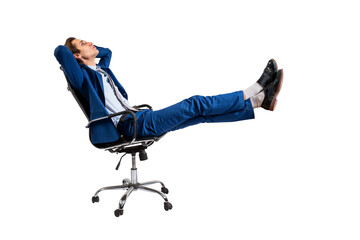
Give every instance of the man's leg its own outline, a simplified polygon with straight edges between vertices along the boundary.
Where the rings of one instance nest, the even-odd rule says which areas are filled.
[[[245,120],[254,118],[254,114],[250,99],[244,101],[244,95],[242,91],[238,91],[233,93],[225,94],[214,96],[193,96],[169,107],[156,111],[147,111],[139,115],[138,124],[138,129],[137,133],[139,137],[143,137],[158,136],[166,132],[172,131],[203,122],[225,122]],[[131,130],[125,134],[130,136],[133,128],[130,126],[130,121],[126,121],[125,129]]]
[[[277,71],[277,64],[272,58],[268,63],[263,73],[258,81],[250,87],[245,90],[245,94],[241,91],[209,97],[198,96],[194,96],[169,107],[156,111],[146,111],[138,112],[138,126],[137,137],[144,137],[158,136],[164,133],[200,123],[207,122],[222,122],[239,121],[254,118],[253,108],[261,107],[268,110],[273,111],[277,102],[276,98],[281,88],[283,75],[282,70]],[[122,129],[125,136],[132,136],[132,118],[130,115],[123,125]]]
[[[255,118],[254,112],[249,99],[247,102],[246,100],[246,107],[242,110],[225,114],[219,115],[203,116],[199,116],[191,119],[181,124],[170,130],[171,131],[179,130],[180,129],[194,125],[201,123],[207,123],[228,122],[232,122],[246,120]]]

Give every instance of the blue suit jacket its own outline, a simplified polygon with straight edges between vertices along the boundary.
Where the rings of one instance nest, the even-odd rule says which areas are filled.
[[[54,52],[55,57],[61,65],[73,88],[80,92],[85,100],[89,103],[90,111],[90,120],[102,117],[107,116],[108,112],[105,108],[105,100],[104,96],[102,76],[98,73],[83,64],[78,63],[68,48],[62,45],[59,45]],[[120,133],[118,132],[111,119],[109,119],[91,125],[90,130],[90,139],[93,144],[113,142],[117,141],[120,137]],[[122,95],[128,100],[127,92],[117,80],[109,67],[112,53],[110,49],[96,46],[99,51],[97,58],[101,58],[98,65],[110,75]]]

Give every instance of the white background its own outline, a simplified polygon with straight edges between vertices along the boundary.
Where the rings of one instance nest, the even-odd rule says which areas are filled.
[[[359,239],[360,235],[359,90],[359,26],[360,18],[354,1],[202,1],[198,0],[166,1],[151,0],[145,1],[20,1],[1,3],[1,124],[0,199],[1,239],[209,239],[348,239]],[[169,198],[174,207],[170,212],[164,211],[162,199],[156,195],[144,192],[134,192],[126,204],[124,215],[117,219],[113,213],[123,192],[103,192],[99,204],[92,204],[91,197],[99,187],[121,183],[121,179],[129,177],[130,159],[123,160],[120,171],[114,171],[119,156],[94,148],[89,141],[85,118],[66,87],[65,79],[53,54],[54,48],[71,35],[111,49],[113,53],[111,68],[126,89],[133,104],[148,103],[159,109],[196,94],[212,95],[244,89],[256,81],[270,58],[275,58],[285,74],[283,86],[275,113],[256,108],[254,120],[232,123],[204,124],[171,133],[148,150],[149,160],[138,164],[140,181],[158,179],[165,182],[170,191]]]

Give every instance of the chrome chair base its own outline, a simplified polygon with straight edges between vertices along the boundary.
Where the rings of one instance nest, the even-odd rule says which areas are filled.
[[[115,190],[122,189],[126,191],[119,201],[119,207],[114,212],[116,217],[123,215],[125,203],[133,191],[139,190],[151,192],[155,193],[161,196],[164,200],[164,209],[167,211],[172,209],[172,204],[168,200],[167,196],[164,194],[168,194],[168,190],[165,186],[163,182],[155,180],[141,183],[137,182],[137,170],[136,166],[135,153],[132,153],[132,162],[131,175],[131,179],[125,178],[122,185],[110,186],[98,189],[92,198],[93,203],[99,202],[99,198],[98,194],[105,190]],[[152,188],[146,187],[153,184],[161,184],[161,191],[156,190]]]

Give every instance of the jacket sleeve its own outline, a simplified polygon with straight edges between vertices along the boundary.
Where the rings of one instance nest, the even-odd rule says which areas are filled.
[[[67,47],[62,45],[60,45],[55,49],[54,53],[55,57],[62,67],[65,73],[69,79],[71,84],[75,89],[79,90],[81,87],[83,83],[83,74],[78,63],[73,55]]]
[[[111,50],[107,48],[103,48],[95,45],[95,46],[99,51],[98,56],[97,54],[96,58],[101,58],[99,62],[99,66],[102,68],[109,68],[110,63],[112,54]]]

